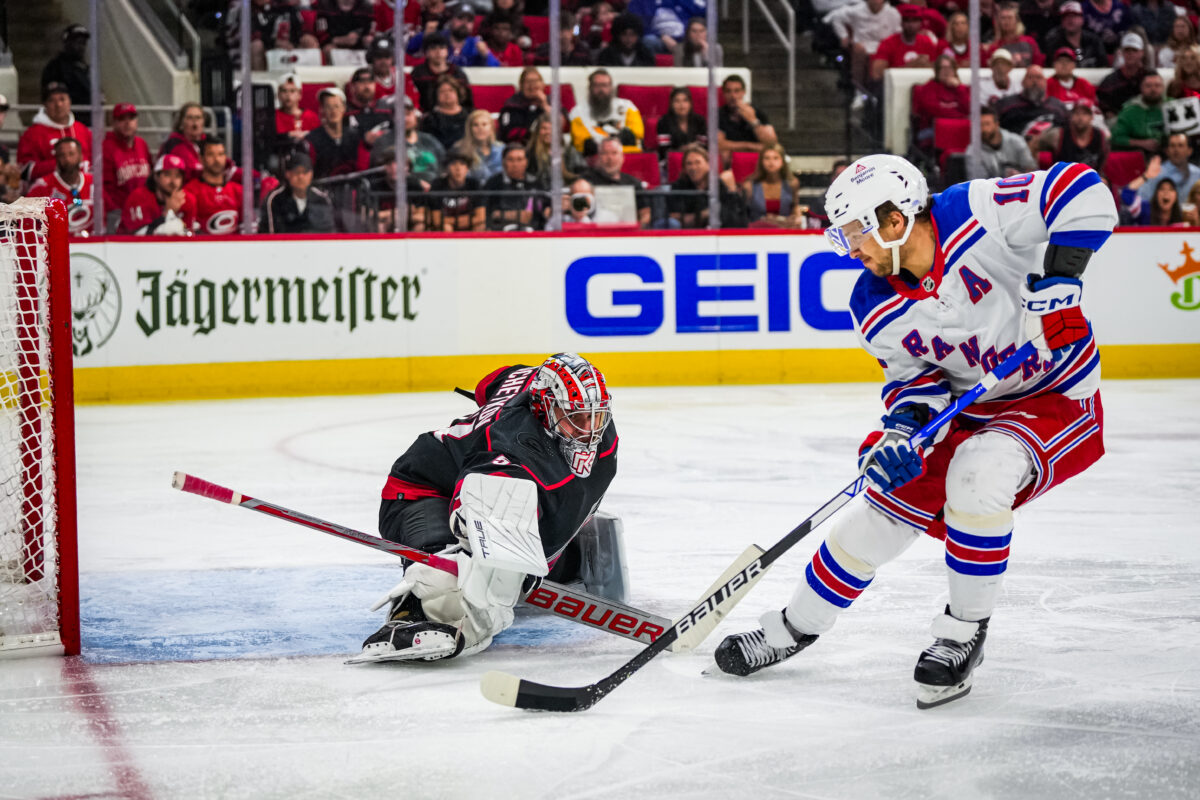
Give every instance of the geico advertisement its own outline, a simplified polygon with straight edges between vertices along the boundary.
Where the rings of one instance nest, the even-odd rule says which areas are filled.
[[[76,244],[71,247],[75,350],[78,366],[99,366],[525,353],[572,349],[595,352],[686,351],[857,347],[847,300],[862,267],[829,251],[820,236],[703,236],[476,238],[101,242]],[[1193,258],[1200,236],[1157,233],[1115,235],[1085,273],[1085,304],[1103,344],[1200,342],[1200,261]]]

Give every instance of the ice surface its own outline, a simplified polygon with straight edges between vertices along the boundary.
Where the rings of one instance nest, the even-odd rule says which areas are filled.
[[[971,696],[938,709],[918,713],[910,674],[947,591],[939,543],[924,539],[886,569],[828,635],[798,657],[747,679],[702,674],[721,635],[753,625],[760,612],[785,604],[821,532],[798,544],[695,655],[662,655],[589,712],[571,715],[535,714],[493,706],[478,694],[478,677],[494,668],[548,683],[583,685],[606,675],[636,653],[638,644],[528,613],[484,655],[439,664],[344,666],[342,660],[381,619],[367,607],[400,578],[394,558],[290,524],[171,490],[171,473],[178,469],[343,525],[374,533],[378,493],[391,462],[420,431],[443,425],[466,402],[449,393],[100,407],[78,409],[80,525],[85,656],[0,661],[0,798],[629,798],[1196,798],[1200,790],[1200,535],[1194,504],[1200,477],[1200,382],[1108,382],[1104,389],[1108,454],[1095,468],[1020,512],[1006,587]],[[624,517],[634,604],[664,616],[678,615],[749,542],[771,545],[850,480],[857,444],[879,412],[875,386],[842,385],[621,390],[615,393],[621,464],[606,507]]]

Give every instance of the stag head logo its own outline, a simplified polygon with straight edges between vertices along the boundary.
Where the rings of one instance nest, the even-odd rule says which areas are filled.
[[[116,329],[120,317],[121,305],[120,289],[116,277],[103,261],[92,256],[74,252],[71,257],[71,289],[73,352],[76,357],[83,357],[105,344]]]

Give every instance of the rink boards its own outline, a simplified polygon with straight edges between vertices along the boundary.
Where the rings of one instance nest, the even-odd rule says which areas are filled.
[[[90,402],[440,390],[472,382],[501,363],[533,363],[553,351],[575,350],[595,359],[614,385],[756,384],[879,380],[880,367],[859,348],[848,309],[849,292],[862,267],[831,252],[821,235],[738,232],[721,234],[462,236],[153,239],[112,238],[71,244],[77,399]],[[1084,307],[1094,323],[1106,378],[1200,377],[1200,261],[1193,260],[1200,232],[1118,232],[1087,269]]]

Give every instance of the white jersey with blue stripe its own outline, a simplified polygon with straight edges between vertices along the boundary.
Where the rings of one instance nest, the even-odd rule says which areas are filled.
[[[920,402],[939,412],[1026,341],[1018,291],[1027,274],[1042,272],[1040,245],[1047,243],[1098,250],[1111,234],[1118,218],[1112,196],[1093,170],[1082,164],[1057,163],[1049,169],[1002,179],[975,180],[959,184],[932,198],[932,215],[936,244],[935,264],[916,288],[896,277],[882,278],[865,271],[854,288],[850,305],[863,347],[884,366],[883,400],[888,412],[907,403]],[[1030,361],[980,400],[1007,402],[1052,391],[1077,400],[1092,396],[1100,385],[1099,355],[1090,330],[1088,336],[1075,344],[1056,362]]]

